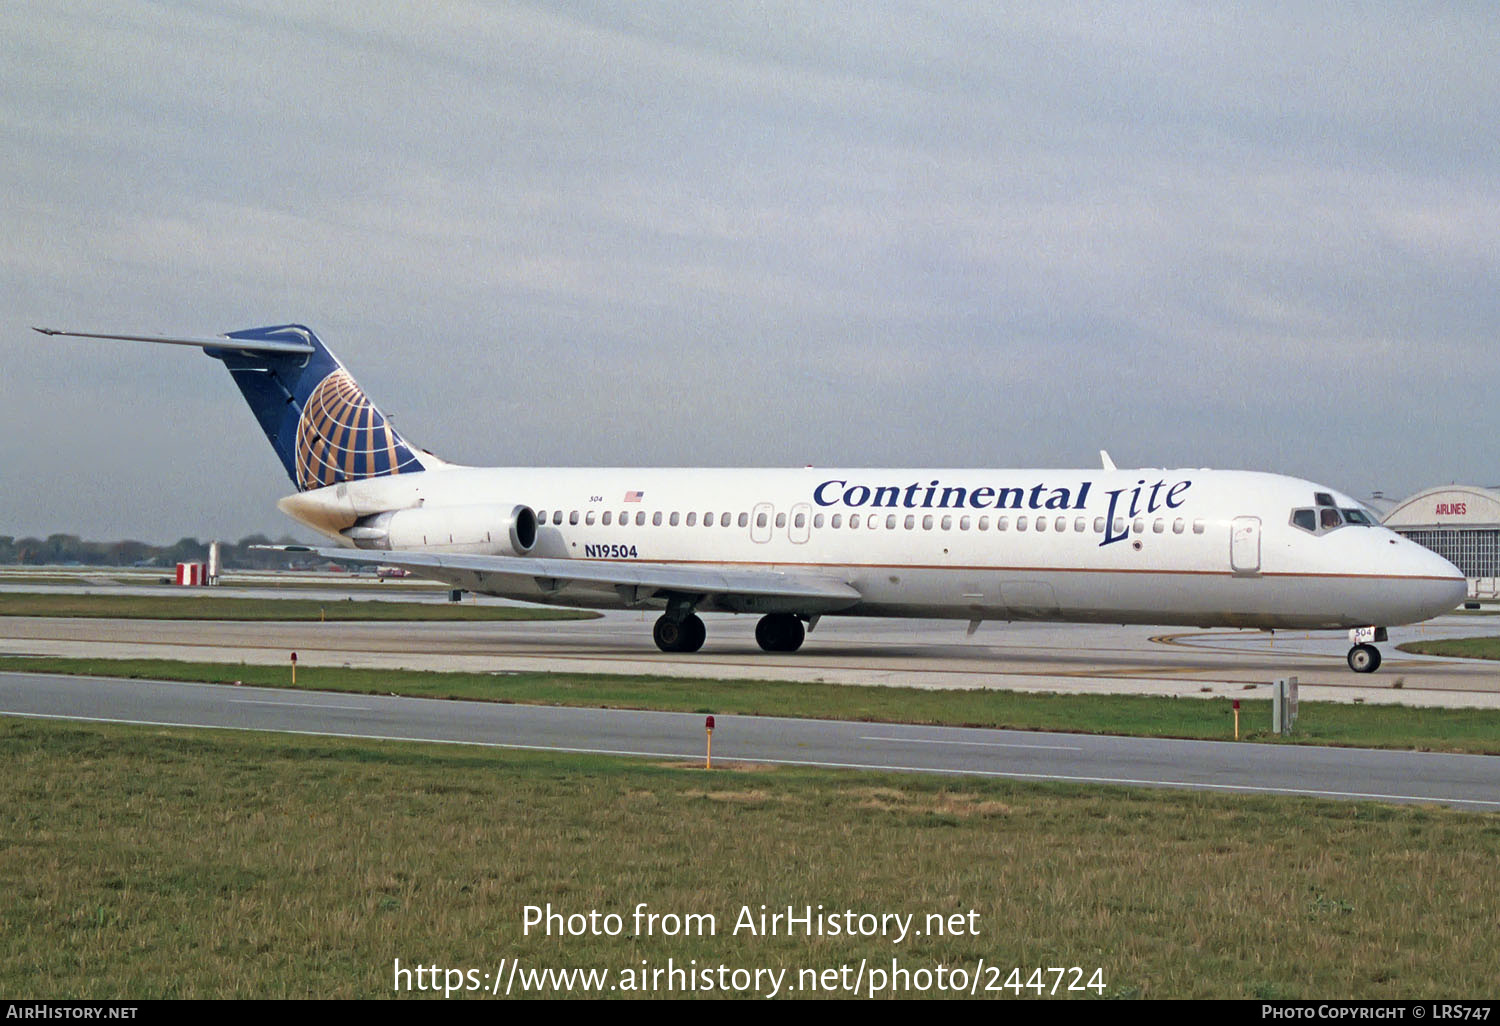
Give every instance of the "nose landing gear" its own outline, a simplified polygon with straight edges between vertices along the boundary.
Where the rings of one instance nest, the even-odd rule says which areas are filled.
[[[1382,660],[1381,654],[1374,643],[1388,640],[1387,628],[1374,626],[1350,629],[1349,636],[1352,647],[1347,654],[1347,661],[1350,669],[1357,673],[1371,673],[1378,669]]]
[[[1351,648],[1347,656],[1347,661],[1350,669],[1357,673],[1372,673],[1381,665],[1381,653],[1374,645],[1366,644],[1360,644]]]

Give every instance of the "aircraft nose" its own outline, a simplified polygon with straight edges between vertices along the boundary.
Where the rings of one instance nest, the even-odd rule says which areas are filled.
[[[1464,601],[1468,593],[1467,579],[1455,565],[1437,553],[1415,543],[1402,539],[1409,550],[1405,555],[1406,567],[1403,574],[1409,579],[1403,583],[1403,591],[1411,602],[1415,614],[1411,622],[1427,619],[1451,611]]]

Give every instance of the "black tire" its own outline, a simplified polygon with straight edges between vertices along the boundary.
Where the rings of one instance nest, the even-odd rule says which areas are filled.
[[[674,621],[663,615],[656,622],[653,629],[653,639],[658,648],[664,652],[675,652],[680,651],[684,633],[682,627],[682,621]]]
[[[706,627],[701,619],[694,614],[690,614],[681,622],[682,634],[682,641],[677,651],[687,653],[697,652],[701,649],[706,639]]]
[[[1353,647],[1349,650],[1347,661],[1350,669],[1357,673],[1372,673],[1381,665],[1381,655],[1379,650],[1372,645],[1362,644]]]
[[[794,652],[800,648],[805,638],[805,630],[800,619],[793,614],[767,614],[758,623],[755,631],[757,643],[766,652]]]

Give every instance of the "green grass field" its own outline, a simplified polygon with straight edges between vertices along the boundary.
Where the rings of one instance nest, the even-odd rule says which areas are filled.
[[[600,615],[589,611],[535,607],[479,605],[472,603],[408,602],[346,599],[335,601],[291,598],[224,598],[201,595],[144,596],[104,594],[0,593],[0,616],[166,619],[170,620],[309,621],[503,621],[591,619]]]
[[[1466,658],[1500,660],[1500,637],[1476,637],[1470,638],[1413,641],[1396,646],[1399,650],[1419,654]]]
[[[394,962],[489,972],[510,958],[528,969],[602,968],[610,973],[688,963],[799,971],[900,963],[909,969],[1001,967],[986,983],[1003,983],[1012,967],[1100,967],[1109,997],[1442,997],[1487,995],[1495,988],[1500,817],[1441,809],[780,768],[701,769],[677,764],[437,746],[0,718],[0,992],[37,998],[268,997],[378,997],[393,994]],[[885,913],[977,914],[978,936],[908,938],[758,937],[731,933],[741,906]],[[524,935],[524,906],[628,915],[639,902],[660,913],[715,915],[710,937]]]
[[[544,704],[972,726],[1224,740],[1233,738],[1233,714],[1229,700],[1140,696],[1032,694],[997,690],[950,690],[809,683],[553,673],[458,673],[303,666],[298,667],[297,685],[303,689]],[[1284,741],[1269,733],[1270,702],[1263,699],[1242,699],[1241,737],[1247,740],[1500,754],[1500,711],[1303,702],[1296,733]],[[291,687],[288,666],[194,663],[157,660],[63,659],[0,656],[0,669]]]

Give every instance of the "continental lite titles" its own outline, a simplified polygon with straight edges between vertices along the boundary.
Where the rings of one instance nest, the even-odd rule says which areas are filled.
[[[820,507],[842,506],[852,508],[986,510],[1015,510],[1086,511],[1093,481],[1056,485],[1043,482],[1020,487],[971,487],[945,484],[939,479],[905,484],[871,484],[834,478],[820,483],[813,491],[813,500]],[[1127,538],[1122,519],[1181,507],[1192,482],[1186,479],[1169,484],[1162,478],[1153,483],[1142,477],[1134,486],[1104,490],[1107,501],[1103,546]]]

